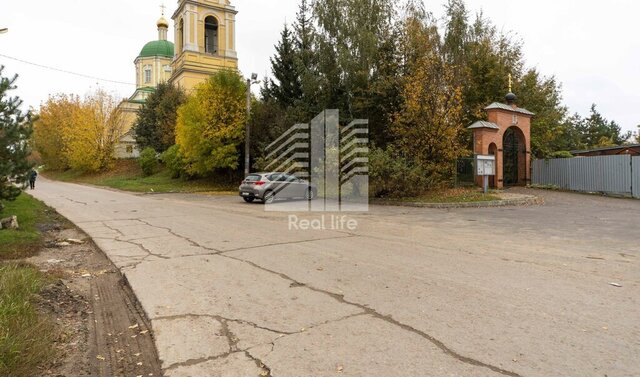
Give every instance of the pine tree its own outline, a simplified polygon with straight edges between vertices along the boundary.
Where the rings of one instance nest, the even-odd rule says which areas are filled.
[[[296,107],[296,112],[303,117],[311,117],[321,110],[319,103],[319,93],[320,91],[317,68],[318,64],[316,36],[316,30],[314,24],[311,6],[307,0],[301,0],[300,4],[293,27],[293,33],[296,56],[295,61],[296,69],[300,76],[300,80],[302,95]]]
[[[296,55],[294,37],[286,23],[281,34],[281,39],[276,48],[276,55],[270,59],[272,68],[271,68],[275,81],[270,79],[270,83],[265,88],[268,97],[272,97],[282,106],[286,108],[292,106],[302,95],[301,81],[296,62]]]
[[[596,147],[621,145],[631,137],[631,131],[626,132],[622,132],[620,125],[614,121],[607,120],[597,109],[596,104],[592,104],[589,116],[583,119],[578,118],[576,126],[581,135],[581,141],[584,146],[589,147]]]
[[[3,77],[4,65],[0,69],[0,200],[12,201],[21,193],[21,189],[12,184],[9,180],[14,179],[19,183],[25,183],[32,166],[27,159],[30,153],[29,140],[32,130],[32,116],[30,112],[24,113],[20,110],[23,101],[16,97],[8,97],[8,91],[16,89],[15,83],[17,79],[17,74],[12,78]],[[4,208],[0,201],[0,211]]]
[[[177,110],[186,100],[186,96],[182,90],[168,83],[160,83],[154,92],[148,97],[145,103],[138,111],[138,117],[134,126],[136,135],[136,141],[141,151],[149,146],[158,152],[163,152],[175,144],[175,131],[177,114]]]

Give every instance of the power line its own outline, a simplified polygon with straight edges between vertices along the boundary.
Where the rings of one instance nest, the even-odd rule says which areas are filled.
[[[17,58],[1,54],[0,53],[0,57],[3,57],[12,60],[27,64],[41,68],[47,69],[59,72],[73,75],[94,80],[112,83],[126,85],[136,86],[136,84],[125,82],[113,80],[105,79],[94,76],[87,75],[70,71],[48,66],[40,64],[27,61]]]

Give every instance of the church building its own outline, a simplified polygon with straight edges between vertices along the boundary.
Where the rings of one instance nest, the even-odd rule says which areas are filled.
[[[157,22],[158,39],[145,44],[134,62],[136,71],[136,90],[128,99],[122,102],[121,108],[126,118],[127,128],[125,135],[121,138],[115,153],[117,158],[135,158],[139,156],[132,128],[136,120],[138,110],[145,102],[147,97],[154,92],[158,84],[168,82],[180,87],[188,93],[215,72],[225,69],[238,70],[235,36],[235,17],[237,12],[228,0],[179,0],[178,8],[172,17],[175,34],[175,44],[168,40],[169,23],[163,15]]]

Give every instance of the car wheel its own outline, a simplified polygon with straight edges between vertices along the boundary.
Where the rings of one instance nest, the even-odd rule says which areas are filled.
[[[272,191],[268,191],[264,194],[263,201],[266,204],[271,204],[274,202],[275,198],[275,193]]]
[[[243,198],[245,202],[250,203],[254,202],[254,199],[256,198],[250,197],[245,197]]]
[[[305,195],[305,199],[310,201],[311,200],[315,199],[316,194],[312,188],[310,188],[306,191]]]

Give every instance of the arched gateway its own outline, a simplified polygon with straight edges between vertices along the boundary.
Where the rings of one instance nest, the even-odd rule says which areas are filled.
[[[487,115],[487,121],[478,121],[467,128],[473,129],[474,143],[474,154],[496,155],[496,176],[490,180],[490,185],[494,188],[503,188],[504,186],[525,185],[530,183],[530,168],[531,154],[530,139],[531,119],[535,114],[523,108],[515,106],[516,96],[512,92],[506,95],[506,103],[495,102],[485,108]],[[476,176],[476,183],[482,186],[482,177]]]

